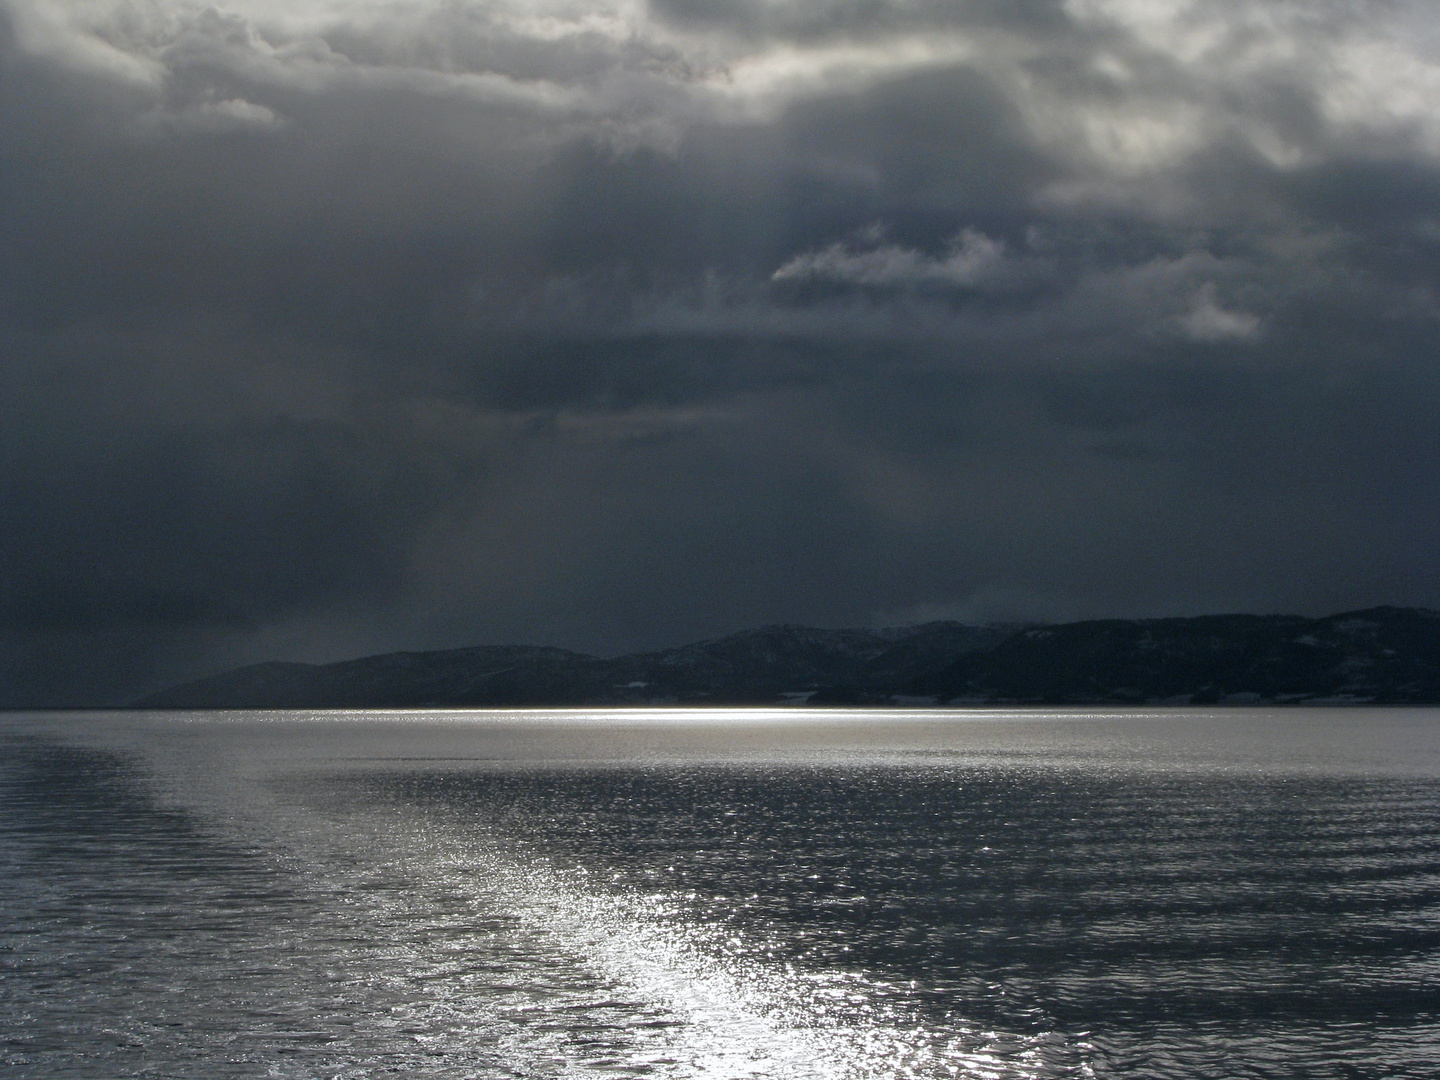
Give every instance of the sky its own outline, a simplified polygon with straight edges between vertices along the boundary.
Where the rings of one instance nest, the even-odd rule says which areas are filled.
[[[533,642],[607,655],[680,644],[773,622],[849,626],[1265,612],[1318,615],[1382,604],[1440,607],[1440,28],[1430,3],[1138,0],[0,0],[0,706],[119,703],[173,682],[264,659],[326,661],[392,650]]]

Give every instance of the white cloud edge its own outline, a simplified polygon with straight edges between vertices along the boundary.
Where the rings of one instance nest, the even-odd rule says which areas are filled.
[[[777,282],[817,280],[863,286],[892,287],[911,287],[931,283],[959,286],[975,286],[994,276],[1004,257],[1004,244],[968,227],[952,240],[949,253],[942,258],[928,256],[917,250],[888,244],[857,251],[840,242],[822,249],[796,255],[773,272],[770,279]]]
[[[1249,341],[1259,336],[1261,325],[1260,317],[1247,312],[1221,307],[1216,301],[1214,284],[1207,282],[1196,292],[1191,309],[1177,320],[1192,340],[1211,343]]]

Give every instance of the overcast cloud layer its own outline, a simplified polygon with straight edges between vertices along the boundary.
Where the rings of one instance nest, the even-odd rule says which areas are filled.
[[[913,0],[228,0],[0,0],[0,705],[123,701],[157,685],[264,658],[325,660],[391,649],[525,641],[610,653],[679,643],[768,622],[848,625],[1257,611],[1319,614],[1382,603],[1440,605],[1440,26],[1431,3]]]

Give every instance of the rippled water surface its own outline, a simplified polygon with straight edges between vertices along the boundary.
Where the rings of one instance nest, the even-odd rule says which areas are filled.
[[[1440,710],[1330,710],[1094,713],[921,713],[11,714],[0,719],[0,1075],[19,1077],[1260,1077],[1440,1077]]]

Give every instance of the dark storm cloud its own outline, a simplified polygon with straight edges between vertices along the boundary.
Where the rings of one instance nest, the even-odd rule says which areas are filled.
[[[768,621],[828,623],[1182,613],[1227,609],[1323,611],[1383,602],[1440,605],[1435,569],[1440,225],[1440,44],[1423,5],[1076,1],[1047,4],[573,2],[394,3],[4,0],[0,7],[0,646],[0,702],[115,701],[163,681],[262,657],[329,658],[384,649],[526,639],[606,652],[665,644]]]

